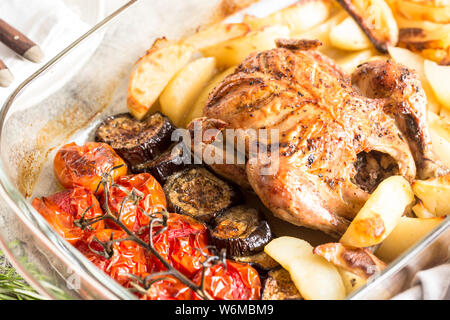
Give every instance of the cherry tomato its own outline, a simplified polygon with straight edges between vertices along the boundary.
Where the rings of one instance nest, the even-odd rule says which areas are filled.
[[[151,285],[151,287],[147,290],[147,294],[141,296],[140,298],[144,300],[192,300],[196,299],[194,291],[189,288],[179,280],[176,277],[168,276],[164,279],[156,282]]]
[[[123,231],[110,229],[103,229],[91,235],[84,244],[77,246],[78,249],[84,253],[87,258],[114,279],[124,286],[128,286],[129,282],[133,280],[128,274],[132,274],[141,277],[145,276],[147,273],[146,258],[143,247],[133,241],[129,240],[117,242],[113,242],[111,248],[110,257],[108,256],[104,257],[95,252],[105,252],[105,250],[99,242],[94,239],[94,235],[100,242],[105,243],[111,240],[111,235],[114,240],[127,238],[127,234]]]
[[[116,184],[121,186],[111,188],[111,193],[108,201],[110,210],[114,213],[118,213],[123,203],[120,220],[125,224],[125,226],[133,232],[140,232],[142,228],[148,226],[150,219],[142,210],[150,214],[160,211],[161,207],[166,208],[166,199],[163,189],[153,176],[147,173],[140,173],[142,174],[131,175],[120,177],[116,180]],[[131,199],[123,202],[124,198],[134,189],[137,190],[139,195],[143,198],[136,205]]]
[[[174,213],[170,213],[167,224],[168,228],[163,232],[153,237],[153,243],[156,250],[172,265],[182,273],[188,277],[193,276],[196,272],[202,268],[202,263],[205,258],[198,249],[202,249],[207,254],[209,254],[208,245],[208,241],[207,228],[202,223],[197,221],[190,217]],[[152,273],[166,269],[156,257],[152,256],[149,259],[149,269]],[[159,229],[155,227],[155,232]]]
[[[109,273],[106,271],[109,264],[109,260],[105,257],[93,252],[89,247],[91,245],[92,239],[89,242],[85,241],[79,241],[75,246],[84,256],[101,270],[106,273]],[[101,251],[102,249],[101,247],[99,248],[94,245],[92,246],[96,247],[96,248]]]
[[[205,289],[214,299],[223,300],[255,300],[260,299],[261,282],[258,274],[256,270],[247,264],[239,263],[227,260],[226,266],[219,264],[205,270]],[[194,276],[193,280],[195,283],[200,284],[201,278],[201,271]]]
[[[102,175],[116,166],[123,165],[119,169],[113,170],[111,174],[114,180],[121,176],[126,175],[127,171],[127,167],[124,162],[109,145],[104,143],[88,142],[82,146],[72,143],[65,145],[58,150],[54,160],[54,168],[56,176],[62,185],[67,188],[78,186],[84,187],[94,192],[101,180]],[[103,191],[103,186],[100,186],[99,192]]]
[[[103,215],[100,205],[92,191],[80,187],[62,191],[48,197],[35,198],[32,203],[33,207],[48,221],[59,234],[72,244],[76,243],[92,230],[100,230],[104,228],[104,222],[100,221],[93,224],[85,231],[74,225],[74,220],[80,219],[83,213],[91,206],[91,208],[85,213],[84,218],[89,219],[95,218]]]

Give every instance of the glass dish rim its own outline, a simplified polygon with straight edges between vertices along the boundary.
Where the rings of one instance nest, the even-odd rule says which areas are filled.
[[[132,294],[100,270],[76,249],[55,232],[42,216],[35,210],[9,179],[4,169],[3,161],[0,157],[0,197],[7,202],[8,209],[12,210],[30,232],[41,240],[44,245],[60,259],[64,260],[67,264],[75,262],[80,269],[78,274],[86,280],[92,283],[99,284],[105,297],[112,299],[136,299]],[[82,42],[99,32],[117,17],[140,0],[128,0],[125,4],[90,29],[23,82],[13,91],[3,104],[0,110],[0,142],[2,137],[6,117],[17,96],[32,82],[38,79],[40,75],[48,71]],[[373,279],[345,298],[347,299],[356,299],[367,290],[399,271],[416,255],[430,244],[450,226],[450,216],[448,216],[424,238],[389,264],[385,270]],[[38,292],[45,296],[52,298],[38,282],[21,267],[0,237],[0,245],[4,247],[6,254],[13,264],[26,280],[32,284]]]
[[[100,270],[76,249],[55,232],[42,216],[37,212],[13,184],[9,179],[4,169],[3,159],[0,157],[0,194],[2,199],[6,201],[8,209],[13,210],[15,214],[29,231],[35,236],[52,252],[66,264],[77,268],[78,275],[92,284],[98,284],[97,288],[99,289],[104,297],[110,299],[135,299],[135,296],[115,281]],[[128,0],[128,1],[91,28],[59,53],[19,85],[9,96],[3,104],[0,110],[0,142],[1,140],[7,115],[16,98],[29,84],[38,79],[40,75],[47,72],[74,49],[80,44],[92,36],[101,32],[101,30],[139,0]],[[1,238],[0,243],[12,263],[26,280],[30,282],[41,295],[52,298],[44,288],[16,261]]]

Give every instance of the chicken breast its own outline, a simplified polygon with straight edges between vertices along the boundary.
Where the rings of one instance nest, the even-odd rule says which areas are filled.
[[[411,181],[416,175],[416,162],[421,156],[414,157],[411,148],[414,144],[407,126],[398,125],[403,121],[393,109],[401,107],[411,110],[411,114],[415,114],[415,101],[405,104],[400,103],[405,97],[399,91],[395,96],[384,94],[382,99],[368,98],[360,93],[374,93],[367,89],[359,91],[352,87],[351,78],[338,68],[332,61],[315,50],[319,42],[306,40],[279,40],[275,49],[252,54],[211,93],[204,110],[204,117],[193,122],[208,122],[207,128],[214,120],[220,129],[278,129],[279,144],[278,169],[270,174],[266,168],[271,164],[254,157],[244,165],[229,164],[213,166],[216,172],[252,188],[267,208],[279,217],[294,224],[317,229],[339,237],[346,229],[349,222],[361,208],[371,192],[381,180],[390,175],[399,174]],[[426,125],[422,120],[416,129],[423,137],[427,137]],[[360,84],[364,72],[358,69],[359,76],[353,78],[355,84]],[[413,153],[424,154],[427,148],[417,148]],[[391,73],[397,81],[402,81],[402,74]],[[415,82],[406,82],[405,86],[421,86]],[[256,137],[246,137],[249,143]],[[361,67],[370,72],[367,65]],[[427,144],[427,138],[422,141]]]

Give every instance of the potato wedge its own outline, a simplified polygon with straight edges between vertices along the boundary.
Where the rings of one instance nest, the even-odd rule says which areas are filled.
[[[198,50],[211,46],[215,45],[222,42],[227,41],[231,39],[241,37],[245,35],[250,31],[250,27],[244,23],[232,23],[228,24],[224,23],[217,23],[200,30],[194,34],[188,37],[184,41],[184,43],[192,46]]]
[[[373,56],[366,60],[368,61],[366,62],[378,60],[382,60],[386,61],[390,59],[389,55],[375,55]]]
[[[395,4],[397,10],[407,18],[414,20],[426,20],[434,22],[443,23],[450,23],[450,5],[441,0],[397,0]]]
[[[329,243],[321,245],[314,248],[314,253],[323,257],[328,261],[340,268],[355,274],[362,278],[367,279],[385,269],[386,264],[375,256],[368,250],[363,248],[354,248],[345,246],[340,243]]]
[[[400,28],[399,33],[399,41],[398,45],[420,54],[424,57],[444,65],[450,62],[450,25],[439,25],[433,24],[433,27],[428,26],[432,23],[428,23],[425,27],[414,27]]]
[[[318,48],[318,50],[333,59],[337,59],[345,57],[349,52],[337,48],[332,45],[329,38],[330,31],[337,25],[345,19],[348,15],[343,9],[323,23],[305,32],[293,34],[290,38],[299,39],[316,39],[322,41],[322,46]]]
[[[450,110],[450,66],[443,66],[437,65],[434,61],[425,60],[424,65],[424,71],[426,76],[437,99],[444,108]]]
[[[321,41],[324,45],[329,44],[329,34],[332,28],[333,28],[349,16],[345,11],[342,10],[332,16],[327,20],[323,23],[307,31],[303,32],[295,33],[291,33],[292,38],[305,39],[316,39]]]
[[[307,241],[292,237],[281,237],[273,240],[265,247],[264,251],[275,260],[281,264],[285,269],[289,271],[292,280],[303,297],[308,300],[325,299],[344,299],[346,292],[343,282],[337,268],[320,256],[313,254],[313,248]]]
[[[362,286],[367,282],[367,280],[341,268],[338,268],[339,274],[340,274],[346,290],[346,295],[348,295],[355,291]]]
[[[444,119],[437,118],[433,120],[429,121],[429,130],[433,148],[434,153],[439,160],[449,168],[450,168],[450,118]],[[442,110],[447,110],[446,108]]]
[[[231,67],[219,74],[214,77],[201,92],[197,97],[197,98],[189,112],[184,121],[184,125],[186,126],[194,119],[202,116],[203,109],[208,99],[210,92],[221,82],[225,79],[225,77],[234,72],[236,66]]]
[[[375,56],[375,51],[370,49],[366,49],[368,50],[364,50],[349,54],[348,54],[344,57],[336,60],[337,64],[345,71],[349,74],[351,74],[357,67],[359,65],[367,61],[372,57]]]
[[[425,207],[421,201],[418,201],[418,203],[412,207],[412,209],[415,215],[419,218],[426,219],[430,218],[434,218],[437,217],[426,208]]]
[[[429,110],[435,113],[439,113],[440,105],[436,97],[426,76],[424,66],[424,58],[419,55],[414,53],[407,49],[396,47],[389,47],[388,49],[389,53],[393,59],[395,61],[402,64],[416,72],[421,82],[427,97],[428,106],[428,110]]]
[[[151,49],[148,50],[146,55],[140,59],[130,77],[127,95],[127,105],[131,114],[138,119],[142,119],[152,108],[155,102],[163,90],[175,74],[188,63],[195,51],[192,46],[160,39],[155,42]]]
[[[444,216],[450,214],[450,174],[447,175],[427,180],[415,180],[412,186],[414,193],[421,201],[426,209],[438,217]]]
[[[439,23],[434,22],[421,19],[417,20],[405,17],[404,15],[397,10],[395,4],[391,5],[394,15],[398,25],[399,29],[406,28],[410,28],[423,29],[427,32],[433,33],[438,30],[447,29],[450,27],[449,24]]]
[[[398,41],[398,25],[390,8],[384,0],[337,0],[353,18],[359,26],[364,34],[368,37],[375,47],[382,53],[387,53],[387,48],[390,46],[395,46]]]
[[[279,26],[271,26],[255,31],[253,31],[244,36],[227,41],[202,49],[201,51],[204,56],[211,57],[215,57],[219,68],[226,68],[237,65],[243,61],[249,54],[253,52],[267,50],[275,47],[275,39],[280,38],[285,38],[289,37],[289,30],[287,27]]]
[[[249,25],[253,31],[266,26],[277,25],[282,25],[288,27],[292,34],[305,31],[323,22],[328,18],[330,13],[331,3],[329,0],[301,0],[296,3],[283,9],[277,11],[267,16],[259,18],[249,15],[245,15],[243,21]]]
[[[439,113],[439,117],[440,116],[444,119],[448,121],[450,121],[450,110],[445,108],[441,108]],[[449,167],[448,164],[447,166]]]
[[[206,58],[201,58],[190,63],[181,69],[179,73],[172,79],[163,91],[159,97],[162,112],[169,117],[176,126],[182,125],[184,118],[192,106],[203,89],[215,74],[216,68],[215,58],[210,57]]]
[[[375,245],[383,241],[394,228],[403,214],[407,206],[415,199],[409,182],[404,178],[400,176],[391,176],[380,183],[376,189],[371,195],[363,207],[356,216],[340,240],[341,244],[360,248]]]
[[[373,45],[371,42],[352,17],[348,17],[345,19],[331,30],[329,37],[332,45],[337,48],[350,51],[361,50],[369,48]]]
[[[415,71],[419,77],[421,81],[427,81],[424,70],[424,59],[420,56],[414,53],[407,49],[395,47],[389,47],[388,51],[391,57],[397,62],[402,64],[411,69]]]
[[[443,221],[443,217],[427,219],[405,217],[401,217],[400,221],[394,229],[378,248],[375,253],[379,258],[387,262],[391,262],[419,241]]]

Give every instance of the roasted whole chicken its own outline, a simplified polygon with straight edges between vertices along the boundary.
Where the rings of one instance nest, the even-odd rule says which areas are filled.
[[[434,160],[425,118],[426,108],[426,96],[416,75],[405,67],[391,61],[373,61],[361,64],[351,76],[346,74],[331,60],[316,50],[321,42],[313,40],[291,40],[279,39],[275,49],[251,54],[219,85],[212,91],[203,112],[203,118],[196,119],[188,126],[192,130],[194,123],[201,123],[204,128],[231,129],[279,129],[279,164],[276,173],[263,175],[263,169],[270,164],[259,161],[247,161],[245,165],[233,164],[213,164],[212,168],[218,173],[238,183],[242,186],[253,189],[265,206],[277,216],[293,224],[321,230],[332,235],[339,236],[345,231],[350,221],[361,208],[371,193],[382,180],[391,175],[401,175],[410,181],[417,177],[421,179],[446,173],[446,169]]]

